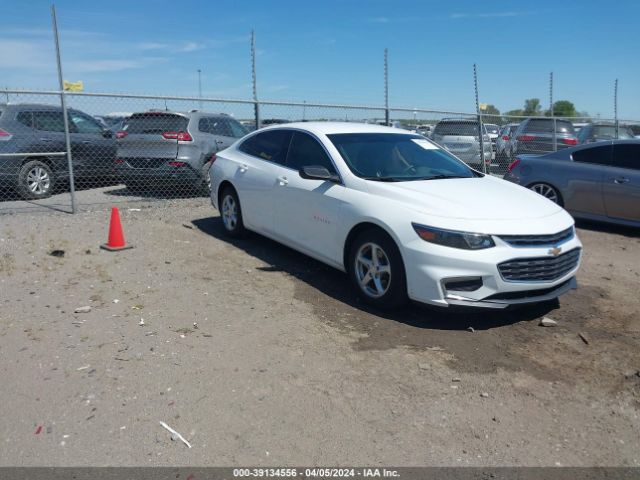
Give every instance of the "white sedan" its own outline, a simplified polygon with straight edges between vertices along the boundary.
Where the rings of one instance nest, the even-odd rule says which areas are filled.
[[[582,251],[572,217],[558,205],[527,189],[476,171],[426,138],[403,130],[374,125],[330,122],[308,122],[275,126],[253,132],[217,154],[211,166],[211,202],[219,211],[227,234],[238,237],[250,229],[348,273],[359,294],[369,303],[382,308],[397,308],[409,299],[438,306],[458,305],[501,308],[511,305],[553,300],[575,286]]]

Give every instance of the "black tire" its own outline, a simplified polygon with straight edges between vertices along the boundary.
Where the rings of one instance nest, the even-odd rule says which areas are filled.
[[[219,209],[221,218],[226,234],[234,238],[239,238],[246,235],[246,230],[243,223],[242,212],[240,202],[237,193],[234,188],[227,185],[220,196]]]
[[[348,271],[352,282],[359,295],[366,303],[383,310],[390,310],[398,308],[408,303],[405,269],[399,249],[391,237],[384,231],[377,229],[371,229],[362,232],[355,238],[351,246],[348,257]],[[373,264],[365,273],[366,266],[359,260],[360,256],[369,261],[368,254]],[[374,255],[372,244],[382,251]],[[366,282],[366,277],[371,274],[370,281]],[[376,273],[371,273],[371,268],[376,268]],[[389,275],[384,270],[388,267]],[[379,283],[374,280],[376,275]],[[376,257],[377,261],[372,260]]]
[[[562,207],[563,205],[563,201],[562,196],[558,189],[551,185],[545,182],[535,182],[527,186],[530,190],[534,191],[544,197]]]
[[[19,172],[17,189],[20,196],[24,199],[32,200],[35,199],[42,199],[51,196],[55,186],[55,177],[50,167],[41,161],[37,160],[32,160],[23,164]]]

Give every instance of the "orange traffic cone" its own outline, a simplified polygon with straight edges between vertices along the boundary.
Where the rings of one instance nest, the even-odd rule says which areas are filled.
[[[108,240],[107,244],[100,245],[100,248],[110,251],[117,251],[132,248],[132,246],[127,246],[125,242],[124,236],[119,214],[119,211],[117,207],[112,208],[110,223]]]

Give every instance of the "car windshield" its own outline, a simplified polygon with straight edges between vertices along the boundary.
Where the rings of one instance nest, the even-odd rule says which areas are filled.
[[[478,175],[465,164],[433,143],[418,135],[383,133],[350,133],[327,135],[352,172],[362,178],[378,181],[402,181],[429,180],[449,178],[471,178]]]
[[[478,132],[479,130],[477,122],[471,122],[465,121],[463,122],[441,122],[437,124],[434,130],[434,135],[445,136],[445,135],[452,136],[478,136]]]

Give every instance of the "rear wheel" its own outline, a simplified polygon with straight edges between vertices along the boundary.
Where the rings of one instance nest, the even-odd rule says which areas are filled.
[[[378,308],[387,310],[397,308],[407,303],[406,280],[404,267],[400,253],[394,241],[383,230],[366,230],[358,235],[351,246],[349,256],[349,271],[352,282],[365,302]]]
[[[55,179],[51,168],[46,164],[37,160],[33,160],[26,163],[20,168],[18,179],[18,192],[23,199],[40,199],[49,197],[53,190],[55,183]]]
[[[246,232],[242,218],[242,212],[237,194],[237,192],[231,187],[227,186],[224,190],[220,198],[220,213],[226,233],[230,236],[235,238],[242,237]]]
[[[530,184],[529,188],[539,194],[559,205],[562,205],[562,200],[560,194],[557,189],[550,185],[545,183],[535,183],[531,185]]]

